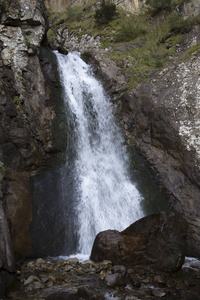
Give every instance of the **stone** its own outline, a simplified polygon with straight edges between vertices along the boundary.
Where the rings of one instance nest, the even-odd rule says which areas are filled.
[[[152,294],[155,296],[161,298],[159,297],[164,297],[166,295],[166,291],[158,289],[154,289],[153,291],[152,289]]]
[[[133,287],[135,287],[139,288],[141,285],[141,281],[138,276],[134,274],[132,270],[130,269],[127,275],[128,278]]]
[[[112,288],[119,287],[123,287],[121,286],[125,287],[127,283],[127,281],[125,277],[126,276],[123,276],[119,273],[113,273],[115,274],[107,275],[104,279],[104,283],[108,286]]]
[[[157,275],[153,277],[152,282],[156,284],[165,285],[165,280],[159,275]]]
[[[97,290],[92,287],[88,286],[82,286],[78,288],[78,296],[84,298],[82,299],[95,300],[103,300],[104,298],[104,296],[100,293],[96,291]]]
[[[96,262],[98,262],[107,259],[111,260],[113,264],[134,265],[150,266],[152,268],[158,269],[163,271],[170,272],[179,270],[184,263],[188,228],[188,224],[180,214],[173,212],[162,212],[156,214],[150,215],[139,220],[132,224],[122,232],[119,232],[115,230],[109,230],[101,232],[96,236],[93,246],[90,258]]]
[[[49,294],[46,298],[45,296],[45,300],[77,300],[78,298],[77,293],[78,292],[74,290],[75,289],[64,287],[66,288],[60,288],[55,292],[51,294]]]
[[[32,275],[28,277],[26,281],[25,279],[24,285],[27,285],[31,283],[36,281],[40,281],[40,280],[37,276],[33,275]]]

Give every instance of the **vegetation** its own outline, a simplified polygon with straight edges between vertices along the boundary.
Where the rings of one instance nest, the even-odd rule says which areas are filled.
[[[50,14],[50,29],[48,32],[48,39],[53,44],[56,33],[59,27],[60,32],[67,28],[69,35],[74,35],[78,38],[85,34],[95,37],[99,36],[101,41],[102,48],[107,48],[106,55],[117,63],[117,65],[123,68],[123,72],[129,80],[130,89],[134,87],[140,82],[147,80],[150,73],[155,69],[164,67],[171,55],[175,55],[177,51],[177,45],[183,42],[185,33],[189,31],[194,24],[200,23],[200,19],[198,16],[185,19],[182,15],[173,9],[174,5],[181,5],[184,0],[146,0],[150,7],[145,13],[138,15],[131,14],[118,7],[113,8],[112,13],[107,14],[108,8],[112,4],[107,4],[103,1],[98,7],[95,0],[90,0],[86,5],[67,8],[64,12]],[[152,17],[152,9],[157,12],[156,16]]]
[[[111,3],[106,4],[104,0],[101,3],[100,8],[96,10],[94,17],[97,24],[99,25],[106,24],[113,20],[113,19],[116,15],[116,5]]]
[[[19,96],[14,96],[13,98],[13,102],[17,107],[18,109],[20,107],[21,103],[21,98],[20,100]]]
[[[184,58],[184,60],[187,60],[194,52],[196,56],[198,55],[199,57],[200,53],[200,44],[198,44],[193,46],[185,53]]]

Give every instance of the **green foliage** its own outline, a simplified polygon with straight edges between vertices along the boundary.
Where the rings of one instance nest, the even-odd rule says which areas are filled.
[[[158,42],[164,42],[169,38],[173,36],[173,35],[182,34],[189,31],[191,27],[190,20],[188,19],[184,19],[182,15],[180,13],[174,12],[170,14],[169,14],[155,31],[155,35],[156,34],[158,38]]]
[[[47,37],[49,42],[52,43],[53,43],[55,35],[54,31],[51,29],[49,29],[47,33]]]
[[[173,0],[146,0],[146,3],[149,7],[149,11],[154,15],[162,10],[169,8],[173,7],[172,6]]]
[[[125,18],[125,21],[122,22],[120,26],[121,27],[119,32],[116,34],[115,41],[118,42],[128,42],[137,38],[137,37],[145,35],[148,32],[149,28],[148,24],[144,15],[130,15],[130,16]]]
[[[171,6],[173,1],[174,0],[146,0],[146,4],[155,9],[159,9],[160,10]]]
[[[105,55],[114,60],[119,67],[121,67],[129,83],[130,89],[135,87],[140,82],[148,80],[149,74],[154,70],[164,67],[168,60],[168,57],[177,53],[176,45],[182,43],[184,39],[184,33],[192,28],[190,27],[200,23],[200,16],[184,19],[182,15],[173,11],[174,4],[181,5],[184,0],[157,1],[149,0],[148,2],[156,8],[160,8],[160,13],[155,17],[152,18],[152,14],[147,11],[145,14],[134,15],[118,8],[112,17],[99,17],[99,24],[95,17],[97,12],[94,8],[97,0],[90,0],[85,4],[76,8],[76,12],[81,11],[82,15],[81,19],[73,16],[77,14],[71,14],[71,21],[68,14],[71,9],[64,12],[51,14],[50,22],[51,28],[48,33],[49,40],[53,40],[55,32],[59,29],[68,28],[70,36],[72,33],[79,38],[85,34],[95,37],[100,36],[102,48],[107,48]],[[109,6],[108,2],[102,1],[99,11],[102,13],[104,7]],[[89,53],[86,52],[82,54],[82,58],[86,61],[90,60]]]
[[[185,53],[184,58],[184,60],[187,60],[194,52],[197,56],[198,55],[200,54],[200,44],[197,44],[193,46]]]
[[[80,22],[83,15],[83,12],[81,7],[80,6],[76,6],[72,7],[68,6],[64,11],[60,12],[56,12],[51,14],[50,19],[50,23],[52,23],[55,25],[64,24],[62,23],[69,22]]]
[[[21,103],[21,98],[20,100],[19,96],[14,96],[13,98],[13,102],[17,107],[18,109],[20,107]]]
[[[113,19],[116,15],[116,5],[111,3],[106,4],[104,0],[101,3],[100,8],[97,10],[96,11],[94,17],[97,24],[100,25],[106,24],[113,20]]]

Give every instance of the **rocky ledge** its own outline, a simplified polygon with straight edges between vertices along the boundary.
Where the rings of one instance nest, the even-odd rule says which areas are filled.
[[[72,300],[79,299],[96,299],[100,300],[119,299],[129,300],[134,299],[185,299],[190,300],[199,299],[200,289],[199,281],[200,279],[200,262],[195,260],[188,265],[188,259],[181,270],[175,273],[167,273],[156,270],[152,270],[145,267],[138,266],[132,267],[120,265],[114,265],[109,261],[104,261],[100,263],[94,263],[91,259],[81,263],[77,258],[72,258],[67,260],[49,259],[40,259],[24,262],[18,268],[18,275],[20,283],[20,288],[16,291],[9,294],[7,299],[20,299],[55,300],[68,299]]]

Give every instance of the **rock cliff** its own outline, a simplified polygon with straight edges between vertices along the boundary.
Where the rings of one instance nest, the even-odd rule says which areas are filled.
[[[31,219],[31,206],[29,177],[44,164],[47,155],[52,147],[52,122],[54,118],[54,113],[52,107],[45,90],[44,79],[38,56],[40,46],[44,38],[46,29],[46,11],[41,1],[1,1],[0,46],[1,53],[0,60],[0,83],[1,87],[0,96],[0,159],[4,164],[4,180],[2,184],[3,194],[3,205],[10,229],[15,251],[18,255],[30,255],[30,237],[28,229]]]
[[[49,8],[54,11],[61,11],[65,9],[70,6],[82,5],[88,3],[86,2],[90,2],[87,0],[46,0],[46,4],[47,8]],[[112,2],[126,10],[132,12],[138,12],[142,7],[144,3],[144,1],[142,0],[112,0]],[[93,1],[96,2],[98,1]]]
[[[172,57],[166,67],[160,71],[155,70],[150,74],[147,82],[140,84],[134,89],[127,91],[127,80],[122,70],[106,57],[104,51],[96,51],[91,54],[91,61],[94,65],[96,74],[102,79],[114,102],[116,107],[116,111],[126,134],[128,144],[133,144],[137,146],[150,163],[162,184],[168,191],[172,208],[185,216],[190,225],[189,230],[187,255],[200,257],[199,239],[200,209],[199,195],[200,191],[200,172],[199,167],[200,163],[199,148],[199,77],[198,73],[199,67],[198,50],[186,61],[182,61],[187,50],[194,43],[198,45],[199,41],[199,27],[197,26],[191,32],[186,35],[182,48],[178,50],[178,56]]]

